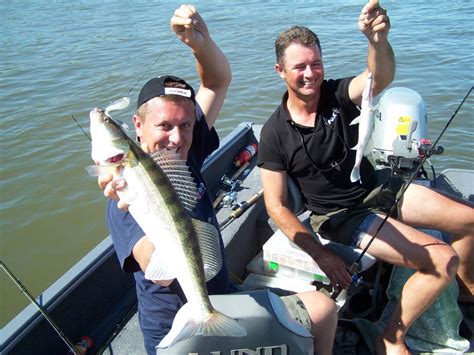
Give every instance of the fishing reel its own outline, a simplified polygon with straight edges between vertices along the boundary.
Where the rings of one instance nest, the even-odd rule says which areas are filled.
[[[237,201],[237,192],[236,190],[241,186],[242,182],[243,181],[231,178],[230,178],[224,174],[221,178],[221,183],[224,189],[229,189],[229,191],[225,192],[222,198],[222,207],[233,207],[238,204]]]
[[[354,270],[358,269],[358,264],[357,262],[352,264],[350,268],[346,269],[351,275],[351,285],[357,287],[363,284],[363,278],[355,271]],[[344,289],[338,287],[338,283],[333,287],[333,291],[330,297],[334,300],[336,300]]]
[[[221,182],[224,187],[230,188],[231,191],[234,190],[238,189],[241,186],[242,182],[241,180],[234,179],[230,178],[224,174],[221,178]]]
[[[235,191],[230,191],[226,193],[225,193],[223,198],[222,199],[222,207],[232,207],[236,205],[237,203],[237,192]]]

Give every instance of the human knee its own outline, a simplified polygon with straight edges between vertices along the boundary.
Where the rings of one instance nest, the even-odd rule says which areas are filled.
[[[313,324],[313,328],[315,327],[317,328],[321,326],[328,327],[335,326],[337,322],[337,307],[333,300],[327,296],[319,292],[317,292],[311,305],[309,311],[309,315]]]
[[[447,263],[446,270],[446,274],[449,279],[449,281],[453,280],[456,276],[458,268],[459,268],[460,260],[457,254],[456,254],[452,256]]]
[[[460,259],[456,252],[450,247],[446,247],[439,253],[437,253],[434,259],[435,266],[441,277],[445,278],[448,282],[449,281],[454,278],[457,272],[460,263]]]
[[[334,301],[329,297],[323,294],[321,294],[321,296],[319,300],[320,307],[324,310],[327,318],[336,319],[337,319],[337,311],[338,309]]]
[[[326,327],[334,325],[335,326],[337,322],[337,308],[335,302],[329,297],[319,292],[313,292],[307,297],[303,299],[303,303],[304,302],[311,320],[313,330],[321,326],[325,326]]]

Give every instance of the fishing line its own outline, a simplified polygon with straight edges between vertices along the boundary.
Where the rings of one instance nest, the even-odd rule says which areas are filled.
[[[136,82],[132,87],[127,93],[125,97],[129,98],[129,97],[131,93],[137,86],[143,78],[152,68],[163,55],[165,53],[168,51],[176,37],[172,37],[167,43],[166,47],[161,51],[153,62],[148,67],[142,74]],[[74,120],[79,128],[80,128],[89,141],[91,141],[91,138],[86,132],[75,117],[74,115],[71,115]]]
[[[90,137],[82,127],[78,121],[75,117],[74,115],[71,115],[74,120],[78,126],[82,131],[86,137],[87,137],[89,141],[92,141],[91,137]]]
[[[425,153],[420,163],[408,182],[404,186],[399,197],[395,199],[395,200],[390,209],[386,214],[383,220],[376,230],[375,234],[371,238],[366,246],[358,257],[354,263],[352,263],[348,270],[352,278],[352,282],[359,282],[360,280],[357,274],[359,264],[365,254],[372,243],[378,235],[380,231],[396,207],[398,206],[399,202],[407,190],[409,186],[415,179],[418,175],[419,171],[430,155],[431,149]],[[464,103],[470,95],[474,87],[473,85],[470,89],[461,102],[451,117],[446,124],[442,131],[439,135],[432,147],[436,147],[436,146],[443,135]],[[335,300],[343,289],[336,286],[333,293],[332,292],[331,298]]]
[[[1,259],[0,262],[0,267],[2,267],[15,284],[22,292],[37,308],[44,317],[50,324],[56,332],[74,354],[80,354],[75,348],[74,344],[64,334],[53,320],[47,313],[45,309],[37,302],[31,294],[21,282],[4,263]]]
[[[411,183],[414,181],[417,176],[419,171],[427,159],[429,154],[424,154],[423,158],[412,176],[407,184],[405,184],[399,197],[395,199],[393,204],[382,222],[379,226],[367,245],[357,259],[352,265],[350,269],[351,274],[356,271],[352,269],[355,269],[380,231],[383,226],[396,207]],[[451,117],[448,121],[436,140],[431,147],[436,147],[441,138],[453,120],[464,103],[470,95],[474,87],[473,85],[470,89],[461,102]]]
[[[132,91],[136,88],[139,83],[143,78],[151,69],[162,56],[163,54],[167,52],[173,42],[176,38],[177,37],[172,37],[168,42],[166,47],[159,53],[157,57],[153,62],[142,74],[133,86],[127,93],[127,94],[124,96],[129,97]]]

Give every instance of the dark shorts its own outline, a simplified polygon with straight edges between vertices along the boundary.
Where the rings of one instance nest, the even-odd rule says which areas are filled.
[[[375,218],[377,213],[381,213],[385,215],[390,211],[396,200],[401,196],[405,183],[404,179],[397,177],[390,177],[390,169],[376,171],[377,177],[377,186],[358,204],[352,207],[338,210],[325,215],[320,215],[312,214],[310,218],[312,229],[323,237],[332,241],[351,246],[358,246],[358,245]],[[397,218],[401,201],[396,206],[391,212],[390,217]]]

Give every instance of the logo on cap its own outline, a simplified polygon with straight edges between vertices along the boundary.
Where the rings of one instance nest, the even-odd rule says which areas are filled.
[[[165,87],[164,90],[164,94],[167,95],[176,95],[183,96],[189,98],[191,97],[191,91],[189,90],[171,87]]]

